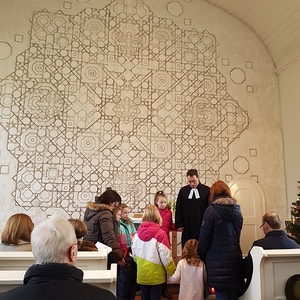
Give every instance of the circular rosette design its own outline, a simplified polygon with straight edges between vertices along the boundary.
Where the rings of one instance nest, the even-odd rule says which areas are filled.
[[[156,27],[158,28],[154,28],[153,33],[153,42],[155,43],[157,40],[157,43],[161,41],[175,40],[174,39],[174,35],[173,35],[171,30],[164,27]]]
[[[42,78],[42,77],[44,70],[44,60],[41,58],[37,58],[29,62],[28,71],[28,76],[31,78]]]
[[[32,130],[29,129],[29,130],[23,132],[21,136],[21,144],[24,149],[27,149],[28,152],[35,152],[38,145],[40,141],[38,135],[36,131]]]
[[[103,22],[98,19],[93,19],[91,18],[86,21],[84,25],[84,34],[87,36],[97,37],[99,38],[103,37],[103,32],[105,32],[105,26]]]
[[[74,192],[74,202],[80,207],[86,207],[86,203],[89,202],[93,201],[93,199],[91,191],[87,190],[88,191],[82,191]]]
[[[191,128],[193,135],[195,134],[201,136],[206,136],[215,128],[218,123],[219,118],[218,116],[218,112],[214,106],[210,102],[210,101],[204,98],[198,98],[190,104],[188,107],[185,114],[185,120],[189,128]]]
[[[63,107],[63,99],[58,95],[57,90],[52,84],[48,83],[39,83],[32,92],[27,94],[25,98],[25,109],[30,116],[36,124],[42,125],[49,124],[55,116],[61,114]]]
[[[172,78],[170,74],[166,71],[157,71],[153,76],[152,83],[154,88],[156,88],[159,90],[168,90],[171,88],[172,84]]]
[[[97,64],[88,64],[82,67],[82,82],[90,83],[92,84],[96,84],[102,82],[103,78],[103,71],[101,66]]]
[[[142,49],[146,48],[149,43],[149,40],[147,36],[140,28],[138,24],[130,23],[121,23],[115,28],[110,33],[110,38],[113,43],[119,47],[122,53],[128,55],[135,55]]]
[[[151,151],[155,156],[156,157],[161,159],[170,157],[172,152],[171,149],[171,143],[167,140],[164,138],[156,138],[151,144]]]
[[[206,94],[214,94],[215,96],[217,87],[216,81],[217,80],[213,77],[205,77],[204,82],[204,87]]]
[[[95,153],[99,150],[99,138],[96,136],[92,134],[83,133],[85,134],[80,136],[77,139],[77,148],[80,152]]]

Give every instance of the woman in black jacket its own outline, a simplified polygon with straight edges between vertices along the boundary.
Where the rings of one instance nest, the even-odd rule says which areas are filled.
[[[240,211],[240,207],[232,196],[229,187],[222,181],[217,181],[211,186],[210,193],[210,200],[211,204],[205,211],[199,237],[199,242],[198,249],[199,255],[203,261],[205,261],[208,279],[208,285],[216,290],[216,300],[238,300],[236,292],[242,283],[242,264],[243,260],[240,245],[240,235],[243,222],[243,218]]]

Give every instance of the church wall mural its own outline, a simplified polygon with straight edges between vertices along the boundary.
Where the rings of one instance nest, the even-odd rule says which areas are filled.
[[[37,220],[58,211],[68,217],[82,217],[87,203],[109,187],[115,189],[134,212],[142,212],[146,205],[152,202],[156,190],[164,190],[170,201],[175,201],[178,191],[185,182],[186,171],[191,167],[199,170],[201,182],[210,185],[219,178],[227,182],[238,177],[250,178],[260,184],[266,193],[274,196],[272,181],[278,181],[279,193],[267,205],[278,209],[282,208],[285,195],[283,164],[274,162],[282,155],[282,144],[277,80],[268,54],[254,34],[240,22],[202,1],[150,1],[128,0],[104,1],[73,0],[35,3],[31,0],[22,20],[29,30],[26,35],[12,20],[2,19],[8,26],[0,28],[0,140],[1,224],[14,212],[25,212]],[[5,0],[0,15],[18,16]],[[216,16],[225,18],[228,28]],[[24,2],[15,0],[14,3],[24,7]],[[201,12],[208,12],[201,21]]]

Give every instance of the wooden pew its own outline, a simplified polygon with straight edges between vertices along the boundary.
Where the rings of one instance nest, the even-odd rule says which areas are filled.
[[[111,270],[84,270],[83,282],[95,285],[111,291],[116,296],[116,291],[117,269],[117,264],[111,264]],[[0,270],[0,293],[14,288],[23,284],[23,280],[26,270]]]
[[[32,251],[16,252],[8,252],[2,251],[4,252],[0,252],[0,270],[8,270],[12,271],[14,270],[18,271],[27,270],[31,265],[35,264],[35,260]],[[88,270],[107,270],[107,251],[108,250],[104,249],[100,252],[94,251],[79,251],[77,259],[77,267],[83,271]]]
[[[241,300],[286,300],[285,291],[285,287],[286,283],[291,276],[300,273],[300,249],[267,250],[256,246],[251,249],[251,254],[253,261],[253,273],[250,285],[244,295],[239,298]]]

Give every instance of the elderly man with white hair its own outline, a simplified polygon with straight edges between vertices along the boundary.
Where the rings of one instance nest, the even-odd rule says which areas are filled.
[[[88,284],[83,283],[83,270],[76,268],[78,245],[73,226],[65,219],[56,216],[52,216],[34,227],[31,237],[32,250],[36,263],[26,271],[23,285],[16,288],[0,294],[0,300],[42,300],[53,300],[76,300],[89,299],[116,300],[116,298],[110,291]]]

